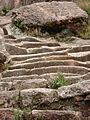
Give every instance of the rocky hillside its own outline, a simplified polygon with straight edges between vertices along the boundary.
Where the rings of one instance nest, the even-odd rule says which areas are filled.
[[[90,120],[90,39],[83,39],[76,36],[74,32],[82,29],[87,25],[88,19],[88,14],[77,6],[74,2],[41,2],[39,3],[35,3],[31,5],[26,6],[11,10],[6,16],[1,16],[0,19],[0,120]],[[52,37],[52,33],[54,35],[59,34],[60,37],[62,32],[64,32],[64,38],[59,37],[59,42],[57,41],[56,36]],[[67,41],[68,35],[67,37],[65,33],[68,29],[70,32],[67,32],[67,35],[70,33],[74,33],[69,36],[69,41]],[[43,30],[49,34],[44,36]],[[65,40],[65,42],[60,42],[60,39]],[[41,38],[39,34],[43,34]],[[14,32],[17,31],[18,35]]]

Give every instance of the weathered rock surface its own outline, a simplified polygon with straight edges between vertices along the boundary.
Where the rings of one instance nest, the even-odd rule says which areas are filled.
[[[11,23],[11,18],[10,17],[2,16],[4,17],[0,16],[0,27],[4,27],[3,26],[8,24]]]
[[[0,120],[6,120],[4,119],[9,120],[13,120],[13,115],[14,117],[13,113],[13,110],[8,108],[2,108],[4,109],[0,109]]]
[[[61,98],[65,98],[74,97],[80,95],[80,96],[86,94],[90,94],[90,80],[86,81],[85,81],[78,83],[68,86],[66,86],[59,88],[59,95]]]
[[[52,1],[54,2],[45,2],[37,3],[30,5],[22,7],[13,11],[12,14],[14,16],[13,21],[16,26],[18,22],[21,21],[21,24],[25,24],[29,28],[33,27],[32,30],[33,32],[33,28],[35,29],[39,27],[41,27],[41,31],[46,30],[49,32],[52,31],[57,31],[62,28],[61,26],[68,28],[66,27],[68,27],[72,29],[76,26],[75,25],[80,27],[80,25],[84,25],[82,24],[86,22],[84,21],[87,21],[88,16],[86,12],[80,9],[75,3],[71,2],[58,2]],[[78,20],[78,25],[76,25],[76,24]],[[73,24],[73,28],[72,26]],[[35,33],[35,30],[34,31]]]
[[[67,45],[63,47],[60,43],[43,41],[32,37],[33,38],[15,39],[10,39],[5,38],[5,44],[8,49],[7,49],[11,56],[14,65],[10,65],[7,70],[2,73],[0,85],[0,107],[2,111],[1,116],[3,119],[5,115],[3,111],[6,111],[6,117],[8,120],[12,118],[11,115],[15,116],[11,110],[6,110],[4,109],[12,107],[17,110],[18,106],[21,111],[23,111],[23,108],[32,109],[32,112],[29,113],[24,116],[27,120],[32,120],[37,119],[37,117],[41,118],[42,115],[46,120],[52,120],[52,116],[54,120],[58,119],[61,120],[65,120],[63,119],[71,120],[69,119],[76,120],[85,120],[89,119],[90,113],[90,109],[89,111],[90,105],[89,106],[90,96],[90,79],[89,81],[90,76],[89,55],[90,45],[85,43],[84,45]],[[57,72],[63,72],[65,79],[69,81],[69,83],[67,86],[63,86],[57,90],[51,89],[50,87],[50,83],[49,83],[51,79],[52,78],[57,75]],[[87,59],[83,59],[84,55]],[[26,49],[27,53],[24,53]],[[80,56],[79,53],[83,53]]]
[[[0,75],[0,120],[14,120],[12,119],[18,116],[23,120],[37,120],[41,119],[48,120],[89,120],[90,118],[90,61],[90,40],[84,40],[76,38],[72,43],[59,43],[46,38],[38,38],[29,36],[17,38],[11,35],[7,35],[11,32],[6,27],[10,21],[8,22],[11,18],[7,20],[8,17],[2,17],[0,24],[1,27],[0,32],[0,52],[1,50],[0,62],[3,64],[7,62],[7,57],[8,57],[7,53],[8,51],[13,62],[7,66],[7,70],[3,71]],[[35,11],[35,8],[32,7],[36,5],[36,10],[41,12],[47,15],[45,17],[49,18],[48,15],[55,15],[56,12],[60,13],[60,11],[53,12],[51,11],[55,9],[53,7],[49,9],[50,5],[57,5],[58,8],[54,10],[59,10],[59,6],[56,2],[44,3],[43,2],[35,4],[29,6],[31,7],[26,6],[27,9],[23,11],[27,12],[29,8]],[[64,10],[68,10],[71,14],[72,18],[72,12],[76,16],[82,15],[85,20],[87,19],[87,14],[78,8],[81,12],[77,14],[74,12],[73,5],[76,6],[74,3],[68,2],[68,7],[71,7],[72,11],[68,8],[65,8],[61,14],[57,14],[58,20],[55,24],[59,22],[64,13],[65,17],[66,15],[65,19],[68,19],[67,12]],[[63,86],[58,89],[53,89],[50,84],[54,78],[57,74],[57,72],[59,73],[63,72],[64,78],[68,83],[67,84],[63,83]],[[26,15],[26,20],[28,19],[28,13],[27,15],[23,12],[22,16],[21,15],[22,11],[20,11],[20,14],[17,14],[17,17],[25,17],[24,15]],[[42,4],[48,4],[48,8],[44,6],[41,7],[37,6]],[[53,21],[55,16],[51,16],[50,21]],[[62,3],[66,5],[67,1]],[[35,24],[37,22],[32,20]],[[22,7],[21,10],[26,7]],[[38,23],[39,26],[42,23]],[[59,3],[61,4],[61,2],[57,2]],[[40,20],[44,21],[43,19]],[[62,4],[63,9],[64,8]],[[13,112],[16,111],[16,113]],[[1,70],[1,65],[0,68]]]
[[[23,113],[20,118],[22,119],[25,118],[23,119],[34,120],[42,119],[47,120],[52,120],[53,117],[53,120],[57,120],[55,119],[61,120],[65,119],[68,120],[72,120],[70,119],[75,120],[80,120],[80,114],[81,113],[72,111],[68,111],[64,110],[66,111],[52,110],[32,110],[34,111],[27,113],[27,111],[25,115],[22,110],[15,109],[3,108],[1,109],[0,110],[0,114],[1,120],[5,120],[3,119],[9,120],[13,120],[13,118],[17,118],[19,117],[15,116],[14,117],[15,113]]]

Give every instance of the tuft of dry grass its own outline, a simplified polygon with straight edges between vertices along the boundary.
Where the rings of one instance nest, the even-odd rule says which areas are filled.
[[[87,26],[82,30],[83,31],[79,33],[80,36],[85,39],[90,39],[90,0],[77,0],[75,1],[79,6],[81,8],[87,12],[89,16],[89,20]]]
[[[84,10],[90,15],[90,0],[76,0],[76,2],[79,6],[81,8]]]

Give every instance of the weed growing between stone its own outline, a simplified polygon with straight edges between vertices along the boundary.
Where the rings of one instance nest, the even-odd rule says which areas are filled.
[[[27,113],[31,113],[31,109],[29,108],[22,108],[24,109],[16,108],[18,109],[14,109],[13,112],[13,120],[23,120],[23,118]]]
[[[54,89],[58,89],[60,87],[69,85],[69,81],[65,79],[63,74],[62,73],[58,73],[58,74],[55,78],[50,81],[50,88]]]
[[[25,22],[19,19],[15,20],[17,21],[14,21],[15,26],[23,31],[22,32],[24,32],[24,30],[28,29],[27,28],[26,24],[23,23]]]
[[[23,111],[19,109],[15,109],[14,112],[13,120],[22,120],[23,115]]]

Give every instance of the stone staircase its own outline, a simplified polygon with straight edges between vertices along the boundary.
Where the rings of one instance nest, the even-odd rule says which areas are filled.
[[[7,70],[1,73],[0,86],[0,120],[65,120],[90,120],[90,41],[88,40],[82,40],[80,45],[78,42],[74,43],[65,44],[67,43],[61,43],[54,41],[43,40],[38,38],[33,37],[29,37],[16,39],[6,38],[5,36],[5,44],[7,52],[10,53],[11,59],[11,61],[8,66]],[[57,89],[54,89],[50,88],[50,82],[56,75],[57,77],[57,73],[63,73],[65,79],[69,81],[69,83],[67,86],[63,86]]]

